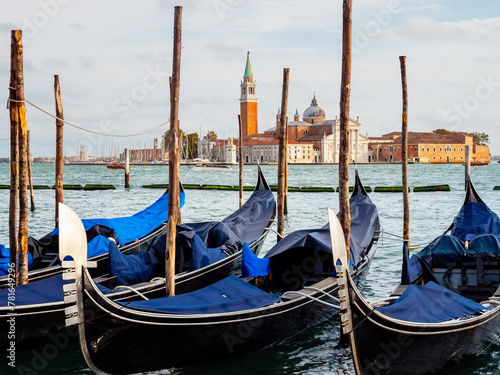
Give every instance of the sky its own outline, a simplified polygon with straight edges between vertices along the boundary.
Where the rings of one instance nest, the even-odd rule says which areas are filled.
[[[328,119],[334,119],[339,113],[341,66],[342,1],[312,0],[203,0],[175,2],[167,0],[1,0],[0,5],[0,89],[0,102],[7,103],[10,65],[10,30],[23,29],[25,98],[50,113],[55,113],[54,94],[54,75],[59,75],[65,120],[85,129],[114,136],[97,135],[66,125],[64,129],[64,156],[77,155],[78,145],[86,145],[91,155],[112,154],[114,148],[151,146],[154,138],[160,139],[169,126],[157,127],[169,119],[170,110],[168,78],[172,71],[174,5],[183,5],[180,102],[179,114],[180,126],[186,133],[215,131],[220,138],[237,137],[240,87],[248,51],[257,88],[259,132],[275,126],[277,111],[281,104],[283,69],[290,68],[288,115],[291,119],[297,109],[301,116],[315,94]],[[456,131],[488,133],[491,155],[500,155],[500,132],[498,106],[500,96],[500,1],[494,0],[353,0],[353,45],[350,114],[353,119],[359,118],[362,133],[374,136],[401,130],[402,94],[399,56],[407,56],[408,117],[409,131],[430,131],[440,128]],[[27,103],[27,120],[31,135],[31,152],[35,156],[55,156],[55,120]],[[9,157],[9,116],[6,108],[0,119],[0,157]],[[155,130],[148,133],[131,137],[116,137]]]

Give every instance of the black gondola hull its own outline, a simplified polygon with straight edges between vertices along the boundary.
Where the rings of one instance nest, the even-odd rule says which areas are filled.
[[[239,313],[216,314],[209,316],[185,316],[132,313],[125,310],[116,311],[116,306],[111,305],[96,292],[89,284],[89,279],[86,279],[85,308],[85,331],[87,346],[91,361],[102,371],[113,373],[132,373],[179,366],[259,350],[275,342],[292,336],[311,326],[326,320],[336,313],[336,310],[309,299],[299,298],[293,301]],[[328,293],[335,294],[337,287],[336,279],[331,279],[331,283],[323,289]],[[319,293],[313,295],[319,299],[329,301],[329,298]]]
[[[351,281],[350,289],[352,322],[353,330],[351,334],[354,340],[355,352],[354,360],[358,362],[359,373],[365,375],[385,374],[390,375],[410,374],[415,375],[433,373],[448,363],[460,360],[463,356],[475,355],[479,353],[500,337],[500,306],[480,316],[456,322],[432,324],[417,324],[389,318],[373,310],[354,289]]]

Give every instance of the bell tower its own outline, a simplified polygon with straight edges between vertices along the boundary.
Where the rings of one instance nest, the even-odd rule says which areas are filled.
[[[258,99],[256,95],[256,83],[254,81],[249,58],[249,52],[247,52],[247,60],[243,80],[240,85],[241,89],[240,104],[240,111],[242,126],[242,137],[244,137],[258,133],[257,101]]]

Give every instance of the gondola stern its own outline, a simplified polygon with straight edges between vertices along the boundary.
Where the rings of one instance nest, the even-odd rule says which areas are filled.
[[[368,195],[366,190],[363,185],[360,179],[357,167],[356,166],[355,175],[355,184],[351,197],[353,197],[357,195]]]
[[[256,190],[264,189],[265,190],[271,190],[271,189],[266,180],[261,168],[260,164],[257,165],[258,169],[258,178],[257,183],[255,189]]]
[[[102,375],[107,375],[107,373],[102,371],[95,366],[90,356],[87,345],[85,334],[85,320],[83,294],[84,282],[85,275],[90,279],[88,272],[88,268],[96,267],[95,262],[87,261],[87,248],[86,233],[82,222],[76,213],[70,208],[62,203],[59,203],[59,217],[60,229],[59,240],[60,244],[59,249],[59,258],[63,259],[62,264],[63,272],[62,276],[63,280],[74,280],[74,282],[63,285],[64,302],[70,305],[64,309],[66,327],[78,325],[78,330],[80,346],[84,357],[90,369],[96,373]],[[68,256],[73,260],[65,260]]]
[[[466,183],[466,197],[464,202],[464,206],[470,203],[476,202],[477,203],[484,203],[483,201],[475,189],[472,183],[470,176],[467,176]]]
[[[329,224],[330,230],[330,236],[332,244],[332,250],[333,260],[339,287],[338,295],[340,302],[340,317],[342,332],[343,335],[348,335],[350,347],[351,347],[354,365],[357,375],[363,374],[357,354],[352,315],[353,309],[351,305],[353,297],[357,296],[357,290],[355,285],[352,280],[350,273],[347,255],[347,248],[344,239],[344,234],[339,219],[331,209],[328,209]]]

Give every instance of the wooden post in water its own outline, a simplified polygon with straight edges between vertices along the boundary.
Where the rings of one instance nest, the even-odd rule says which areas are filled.
[[[18,285],[18,254],[17,217],[17,204],[19,189],[19,172],[18,143],[19,123],[21,120],[21,116],[25,114],[23,91],[18,91],[18,81],[19,69],[21,69],[21,89],[22,87],[22,32],[14,29],[11,33],[11,61],[9,95],[10,138],[10,188],[9,211],[9,235],[10,257],[10,264],[15,264],[15,284]]]
[[[403,101],[402,114],[402,179],[403,201],[404,216],[403,219],[403,239],[409,249],[410,234],[409,227],[410,216],[409,203],[408,178],[408,155],[407,151],[408,143],[407,137],[408,131],[408,105],[407,88],[406,65],[406,56],[399,56],[400,61],[402,85],[402,97]]]
[[[288,138],[288,118],[286,115],[285,117],[284,135],[285,149],[285,179],[284,200],[284,215],[288,215],[288,157],[289,153]],[[288,95],[288,81],[287,83],[287,97]]]
[[[15,70],[15,82],[14,86],[16,94],[17,106],[18,141],[19,169],[19,216],[18,239],[19,263],[19,270],[18,281],[21,286],[28,282],[28,263],[27,258],[28,248],[27,244],[28,222],[28,210],[27,187],[28,180],[27,173],[27,127],[26,112],[24,102],[24,91],[23,58],[22,33],[20,30],[14,30],[11,34],[12,47],[15,51],[13,66]]]
[[[129,188],[130,187],[129,180],[129,173],[130,157],[128,148],[125,148],[124,151],[125,160],[124,164],[125,176],[125,188]]]
[[[31,212],[35,211],[34,195],[33,190],[32,173],[31,164],[30,143],[30,132],[28,129],[27,134],[27,160],[28,176],[29,182],[30,194]]]
[[[239,131],[239,148],[238,146],[239,154],[239,207],[242,207],[243,203],[243,155],[242,134],[242,126],[241,117],[242,116],[238,115]]]
[[[469,145],[465,145],[465,154],[464,158],[465,166],[465,190],[467,190],[468,179],[470,178],[470,147]]]
[[[63,153],[63,133],[64,119],[62,103],[59,76],[54,74],[54,87],[56,119],[56,154],[55,187],[55,218],[56,228],[59,224],[59,203],[63,203]]]
[[[278,234],[277,239],[278,243],[283,238],[284,234],[285,195],[286,183],[287,146],[286,118],[287,110],[288,89],[289,75],[289,68],[284,68],[283,73],[283,78],[282,99],[280,119],[278,134],[279,144],[278,180],[277,205],[277,217],[278,226],[277,230]]]
[[[179,97],[180,75],[181,41],[181,36],[182,6],[175,6],[174,29],[173,54],[172,76],[170,88],[170,101],[171,105],[170,124],[169,176],[169,191],[168,212],[169,216],[166,243],[165,261],[166,281],[166,292],[167,296],[171,296],[175,295],[175,261],[176,239],[176,227],[179,217],[180,168],[179,145],[179,123],[178,119]]]
[[[350,88],[351,73],[352,41],[352,0],[343,0],[343,21],[342,44],[342,67],[341,82],[340,105],[340,137],[339,160],[339,219],[344,233],[348,257],[349,261],[350,247],[350,231],[351,221],[349,197],[349,160],[350,156],[349,133]]]

